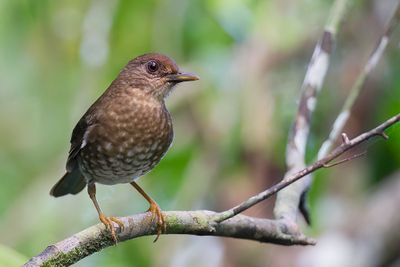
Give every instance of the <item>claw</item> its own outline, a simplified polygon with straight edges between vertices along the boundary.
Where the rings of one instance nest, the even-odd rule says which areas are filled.
[[[153,220],[157,219],[157,235],[154,241],[152,242],[156,242],[161,234],[166,231],[166,225],[164,216],[160,208],[156,202],[151,202],[150,205],[149,209],[146,211],[151,212],[152,217],[152,221],[155,221]]]
[[[124,225],[120,220],[115,217],[108,217],[109,219],[119,225],[119,227],[121,230],[122,232],[125,228]]]
[[[118,241],[116,234],[115,228],[113,224],[113,222],[117,224],[121,230],[121,232],[124,228],[124,226],[122,222],[115,217],[108,217],[103,214],[100,214],[99,217],[100,221],[104,224],[107,230],[109,230],[113,240],[114,241],[116,245]]]
[[[160,208],[156,202],[149,196],[145,193],[143,189],[135,182],[134,181],[130,184],[149,202],[150,206],[149,209],[146,211],[151,212],[151,218],[152,222],[154,221],[157,216],[157,235],[154,241],[153,242],[157,241],[161,233],[165,232],[166,231],[166,227],[165,218]]]

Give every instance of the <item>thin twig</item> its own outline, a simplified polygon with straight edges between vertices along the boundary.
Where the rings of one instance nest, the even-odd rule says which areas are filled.
[[[400,113],[375,128],[356,137],[352,139],[347,142],[343,143],[335,149],[325,157],[319,160],[298,172],[292,175],[286,177],[277,184],[262,192],[252,197],[238,205],[226,211],[220,213],[214,218],[218,222],[222,222],[246,210],[260,202],[268,198],[284,188],[298,180],[303,177],[323,167],[334,159],[338,158],[341,155],[350,149],[366,141],[375,136],[383,136],[384,130],[385,130],[396,123],[400,121]]]
[[[344,163],[360,157],[365,155],[366,153],[366,151],[363,152],[358,154],[356,154],[351,156],[343,159],[334,163],[328,163],[323,165],[324,168],[330,168]]]
[[[343,143],[347,143],[345,144],[349,143],[349,139],[346,133],[342,133],[342,135],[341,135]]]

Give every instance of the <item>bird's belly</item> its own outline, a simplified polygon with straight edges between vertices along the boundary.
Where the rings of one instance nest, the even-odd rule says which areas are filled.
[[[129,146],[125,143],[113,142],[106,142],[104,146],[95,143],[89,144],[81,151],[80,160],[80,166],[81,170],[88,182],[92,181],[104,184],[108,184],[127,183],[131,182],[150,171],[159,162],[170,146],[171,138],[148,140],[145,142],[139,142],[142,143]]]
[[[143,104],[129,105],[119,105],[104,109],[101,123],[96,124],[91,131],[87,134],[84,145],[80,150],[79,163],[81,170],[88,182],[92,181],[105,184],[128,183],[151,170],[161,159],[168,149],[172,141],[173,134],[172,123],[169,114],[164,107],[157,104],[147,102]]]

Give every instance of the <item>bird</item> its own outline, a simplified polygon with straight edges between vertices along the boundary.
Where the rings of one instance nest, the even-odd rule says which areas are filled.
[[[117,244],[116,229],[112,222],[117,224],[121,230],[125,227],[120,220],[112,216],[106,216],[101,209],[96,198],[96,184],[112,185],[129,183],[146,199],[150,206],[148,210],[157,224],[157,235],[155,242],[165,229],[165,218],[158,204],[137,184],[136,180],[150,171],[158,164],[169,148],[173,139],[173,127],[171,117],[165,105],[165,99],[178,83],[199,80],[198,76],[194,74],[180,71],[175,61],[165,55],[157,53],[148,53],[130,60],[100,97],[92,104],[73,129],[70,141],[70,148],[66,165],[66,172],[62,177],[50,190],[50,196],[59,197],[69,194],[77,194],[87,186],[87,192],[97,211],[99,219],[110,233],[113,240]]]

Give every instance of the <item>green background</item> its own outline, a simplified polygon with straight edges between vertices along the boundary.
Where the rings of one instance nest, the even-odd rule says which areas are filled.
[[[164,210],[226,209],[277,182],[285,171],[284,156],[287,136],[296,108],[299,91],[314,45],[320,36],[332,1],[289,0],[285,1],[238,0],[142,1],[117,0],[81,1],[75,0],[45,1],[1,0],[0,8],[0,266],[17,266],[49,245],[98,222],[96,211],[86,193],[55,199],[47,194],[52,185],[63,175],[71,131],[88,106],[102,93],[130,59],[145,52],[161,52],[173,57],[182,69],[199,74],[201,81],[179,85],[167,100],[167,105],[172,114],[175,130],[174,144],[162,162],[139,182]],[[201,237],[163,236],[154,245],[151,237],[125,242],[84,259],[75,266],[264,266],[266,262],[279,266],[276,256],[291,253],[293,249],[237,240]],[[342,27],[325,84],[313,119],[307,157],[311,161],[325,138],[353,82],[366,61],[392,11],[390,4],[377,1],[356,1]],[[370,191],[398,169],[400,161],[400,126],[388,130],[390,141],[373,140],[359,149],[369,149],[368,155],[342,166],[319,172],[311,194],[311,204],[314,223],[309,234],[316,236],[325,229],[331,214],[322,204],[334,197],[350,205],[363,204]],[[380,123],[400,111],[400,57],[398,51],[399,34],[395,33],[382,61],[373,72],[356,104],[346,130],[349,136],[354,136]],[[147,209],[147,203],[128,185],[98,186],[98,200],[106,214],[120,216],[137,213]],[[272,198],[245,213],[261,217],[272,217]]]

